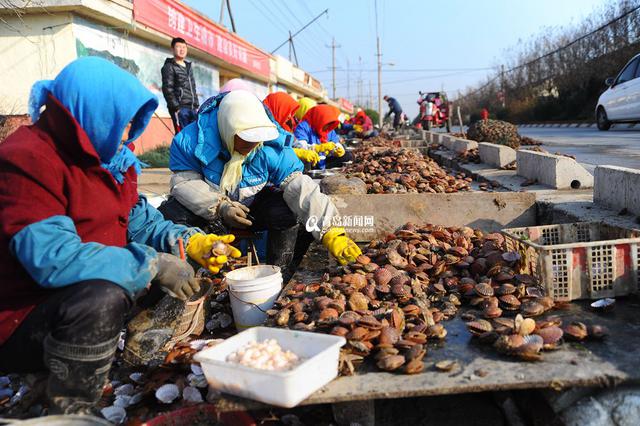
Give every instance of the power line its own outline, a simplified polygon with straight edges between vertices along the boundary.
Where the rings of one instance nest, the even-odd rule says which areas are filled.
[[[276,24],[288,35],[289,30],[286,26],[281,20],[281,16],[279,15],[270,8],[267,3],[259,2],[261,1],[250,0],[253,5],[265,16],[270,15],[270,20]],[[311,55],[315,54],[315,49],[311,48],[303,42],[302,47]]]
[[[387,85],[399,83],[403,83],[416,81],[427,80],[446,77],[464,74],[466,72],[456,72],[450,73],[430,76],[416,77],[416,78],[397,80],[387,81],[383,81],[384,84]],[[338,87],[345,87],[346,85],[345,83],[335,86]]]
[[[325,10],[313,19],[300,29],[294,33],[291,37],[294,37],[300,33],[323,15],[327,13],[328,13],[328,9],[325,9]],[[277,50],[286,44],[288,40],[287,40],[277,47],[272,51],[271,50],[271,54],[275,53]]]
[[[385,73],[394,72],[435,72],[458,71],[481,71],[492,70],[492,67],[484,67],[480,68],[432,68],[410,69],[395,69],[397,68],[389,69],[385,69]],[[354,71],[373,72],[377,72],[377,69],[352,69],[350,70]],[[327,72],[331,70],[316,70],[311,72],[318,73]]]
[[[505,71],[502,71],[482,86],[464,95],[457,100],[463,99],[482,90],[487,87],[499,78],[503,77],[506,74],[514,71],[518,69],[526,67],[536,62],[560,52],[587,38],[618,21],[624,18],[640,9],[640,5],[629,10],[616,18],[579,37],[568,43],[554,50],[527,62],[513,67]]]

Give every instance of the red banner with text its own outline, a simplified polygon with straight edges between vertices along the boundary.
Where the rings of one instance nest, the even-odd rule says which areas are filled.
[[[172,37],[183,37],[187,43],[231,64],[238,66],[257,74],[269,77],[270,73],[269,56],[248,43],[198,14],[188,7],[178,2],[170,0],[134,0],[134,20]]]

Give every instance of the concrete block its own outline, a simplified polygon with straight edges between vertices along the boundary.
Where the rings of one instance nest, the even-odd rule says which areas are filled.
[[[421,140],[400,140],[399,143],[400,143],[400,147],[405,148],[414,148],[421,147],[425,146],[425,143]]]
[[[594,197],[594,202],[599,205],[618,211],[625,209],[634,214],[640,215],[640,182],[640,170],[614,166],[598,166],[595,170]]]
[[[455,138],[451,136],[442,134],[440,134],[440,144],[441,144],[446,148],[450,150],[453,150],[453,142]]]
[[[478,147],[478,143],[474,141],[463,139],[448,135],[441,135],[441,144],[449,150],[457,153],[461,153]]]
[[[477,149],[479,144],[475,141],[458,138],[453,138],[452,145],[452,151],[460,153],[473,149]]]
[[[441,138],[442,134],[428,131],[423,131],[426,135],[426,141],[431,144],[431,143],[440,144],[442,143]]]
[[[506,166],[516,160],[516,151],[513,149],[507,146],[483,142],[483,143],[478,144],[480,157],[482,162],[498,168]]]
[[[593,188],[594,179],[592,175],[581,165],[571,158],[567,157],[526,150],[518,150],[516,155],[517,163],[517,174],[530,179],[536,179],[539,183],[550,186],[556,189],[568,189]]]
[[[450,194],[438,193],[405,194],[369,194],[363,195],[343,194],[330,196],[341,216],[351,216],[354,222],[350,224],[343,222],[349,236],[358,242],[370,241],[376,238],[382,238],[408,222],[421,223],[425,222],[447,226],[469,226],[489,232],[494,232],[505,228],[531,226],[536,225],[536,195],[532,193],[514,192],[487,193],[482,192],[463,192]]]

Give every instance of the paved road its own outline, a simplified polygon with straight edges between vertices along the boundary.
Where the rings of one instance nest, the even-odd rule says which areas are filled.
[[[592,172],[596,165],[613,165],[640,169],[640,129],[612,129],[608,131],[599,131],[595,128],[519,128],[519,133],[545,142],[543,148],[551,153],[558,152],[575,156],[577,160]]]

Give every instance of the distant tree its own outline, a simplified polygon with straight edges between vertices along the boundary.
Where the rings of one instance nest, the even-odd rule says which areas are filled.
[[[501,68],[496,66],[494,71],[478,88],[469,88],[458,101],[465,114],[477,114],[484,107],[495,113],[497,117],[516,122],[554,120],[592,119],[598,96],[606,89],[604,82],[605,78],[616,75],[625,63],[640,50],[640,10],[633,10],[640,5],[640,0],[615,0],[594,11],[578,24],[557,28],[545,28],[536,36],[527,41],[521,41],[506,53],[502,62],[507,73],[501,74]],[[502,95],[505,99],[506,109],[502,110]]]
[[[379,119],[379,115],[377,111],[372,109],[367,109],[369,108],[363,110],[372,121],[375,126],[377,124]]]

